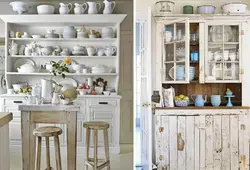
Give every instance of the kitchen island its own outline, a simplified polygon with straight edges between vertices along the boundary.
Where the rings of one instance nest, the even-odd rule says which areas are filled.
[[[35,169],[35,164],[36,140],[33,134],[33,130],[36,128],[36,124],[66,124],[66,130],[62,132],[67,134],[67,170],[76,170],[76,145],[77,127],[76,129],[77,121],[77,114],[80,110],[80,106],[76,105],[61,105],[43,104],[41,105],[19,105],[18,108],[21,112],[21,123],[22,131],[21,129],[22,143],[22,155],[23,165],[22,170],[31,170]]]
[[[188,107],[156,108],[154,109],[155,117],[155,153],[157,165],[167,169],[175,169],[179,170],[186,169],[242,169],[246,169],[249,165],[249,151],[250,129],[250,107],[237,106],[229,107],[222,106],[218,107],[207,106],[203,107],[198,107],[190,106]]]
[[[9,170],[10,168],[9,147],[9,123],[13,118],[13,117],[12,113],[0,113],[0,169],[3,170]]]

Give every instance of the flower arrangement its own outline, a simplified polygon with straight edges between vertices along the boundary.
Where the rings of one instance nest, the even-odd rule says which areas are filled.
[[[57,76],[57,74],[60,75],[62,75],[63,78],[65,78],[65,74],[63,73],[69,73],[69,68],[66,66],[71,65],[72,61],[73,60],[69,57],[65,57],[63,61],[61,60],[57,62],[53,61],[50,61],[50,64],[51,62],[53,68],[51,72],[52,72],[54,76]]]

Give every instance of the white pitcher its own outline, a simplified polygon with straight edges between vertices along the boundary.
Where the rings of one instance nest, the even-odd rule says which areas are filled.
[[[113,11],[116,5],[115,1],[109,2],[108,0],[104,0],[103,3],[104,3],[104,7],[103,14],[112,14]],[[112,6],[113,3],[113,8]]]
[[[101,8],[101,4],[100,3],[92,2],[87,2],[89,8],[88,9],[88,14],[98,14],[98,12]]]
[[[75,3],[74,6],[75,4],[74,13],[77,14],[83,14],[86,10],[88,7],[89,6],[85,3],[81,4]]]
[[[52,99],[53,87],[53,85],[52,85],[54,81],[45,79],[41,79],[41,85],[42,87],[41,96],[44,100],[43,99],[44,103],[51,103]]]
[[[71,3],[68,4],[60,3],[59,13],[62,14],[67,14],[71,11],[72,7],[73,7]]]
[[[111,56],[117,51],[116,47],[111,46],[107,46],[105,49],[105,52],[106,56]]]

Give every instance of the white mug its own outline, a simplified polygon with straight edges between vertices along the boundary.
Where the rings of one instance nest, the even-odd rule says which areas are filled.
[[[10,95],[14,94],[14,89],[7,89],[7,94]]]
[[[87,69],[85,67],[82,71],[83,74],[86,74],[87,73]]]

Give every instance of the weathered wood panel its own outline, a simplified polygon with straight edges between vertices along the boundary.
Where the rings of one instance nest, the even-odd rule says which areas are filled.
[[[160,136],[156,134],[156,143],[157,141],[156,153],[157,163],[168,170],[242,170],[249,170],[249,139],[250,133],[249,128],[250,120],[249,122],[250,116],[241,114],[229,115],[222,115],[182,116],[157,116],[157,122],[161,122],[161,127],[157,125]]]

